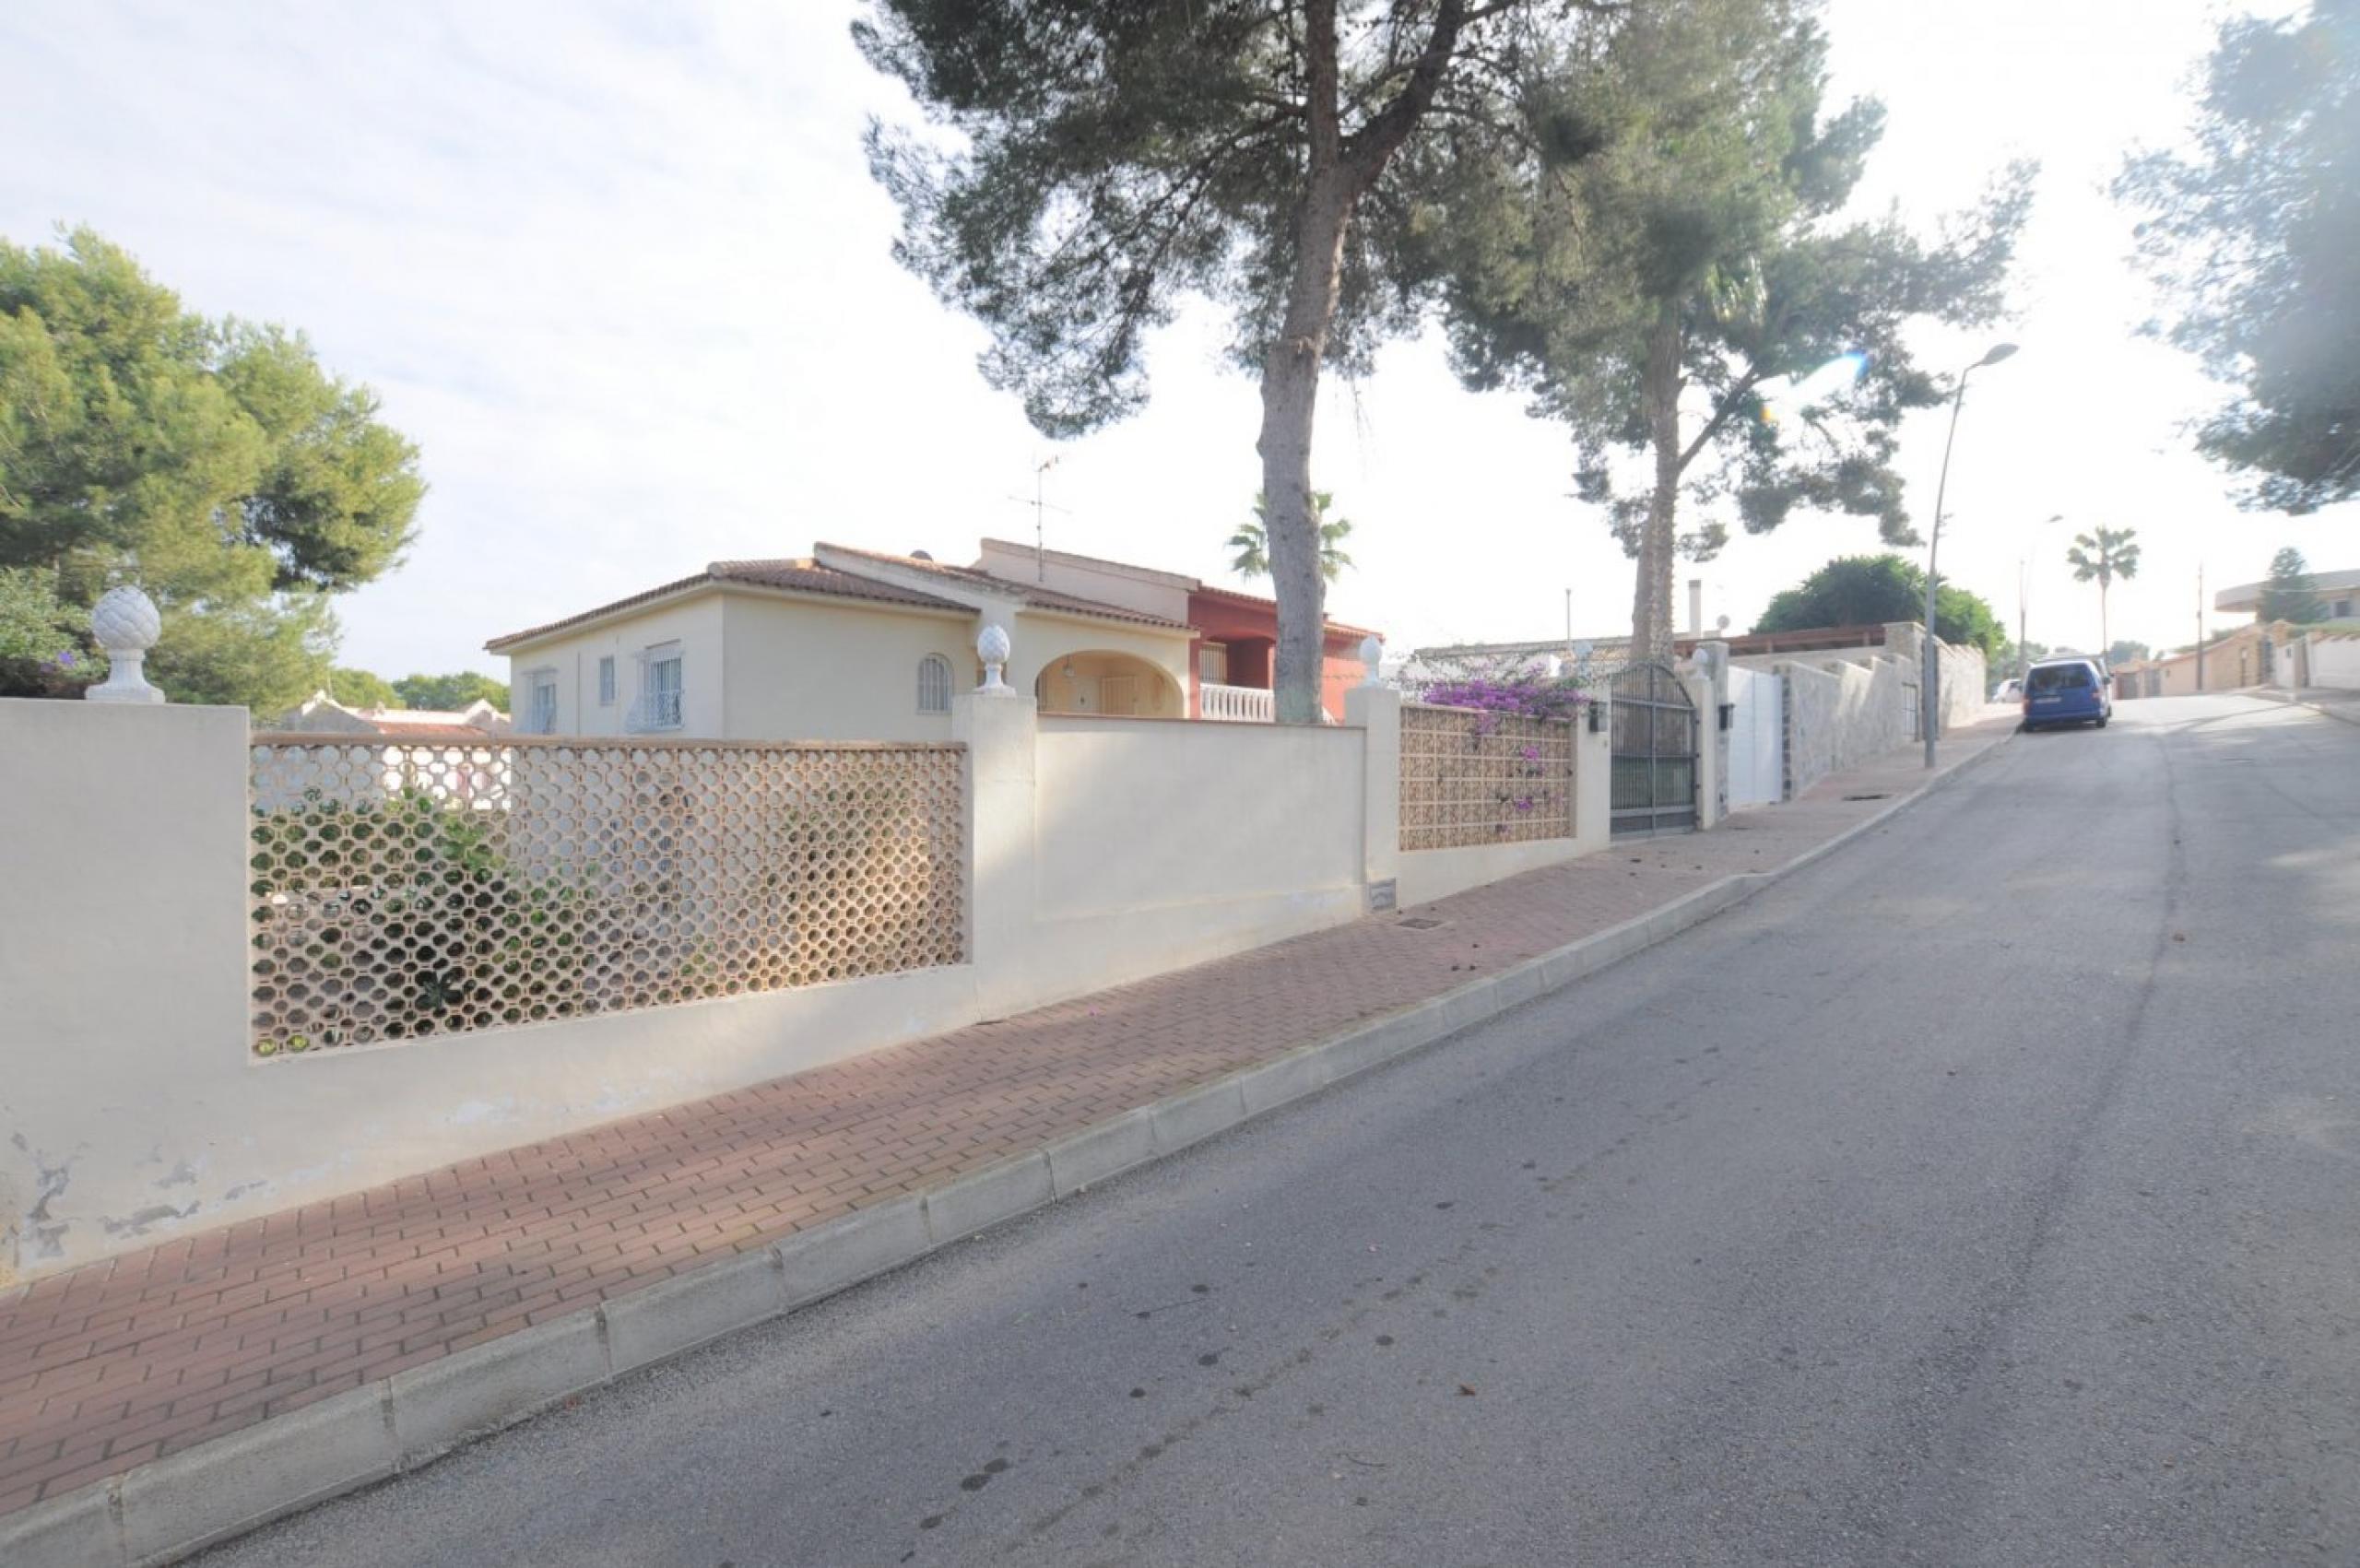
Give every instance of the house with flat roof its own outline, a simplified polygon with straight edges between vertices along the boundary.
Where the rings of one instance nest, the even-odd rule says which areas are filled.
[[[2317,599],[2317,620],[2338,621],[2360,619],[2360,569],[2308,573],[2308,580]],[[2266,581],[2220,589],[2214,596],[2214,609],[2224,614],[2250,614],[2259,621],[2262,596],[2272,584]]]

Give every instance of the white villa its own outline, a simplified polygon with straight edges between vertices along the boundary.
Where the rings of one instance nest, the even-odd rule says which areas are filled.
[[[486,648],[510,660],[513,724],[518,734],[648,735],[721,739],[948,739],[951,694],[979,682],[975,639],[987,623],[1004,628],[1013,647],[1005,679],[1039,699],[1043,712],[1179,718],[1188,715],[1195,629],[1170,612],[1171,589],[1143,571],[1135,585],[1110,572],[1094,598],[1009,574],[820,543],[808,558],[712,562],[702,572],[542,626],[493,639]]]

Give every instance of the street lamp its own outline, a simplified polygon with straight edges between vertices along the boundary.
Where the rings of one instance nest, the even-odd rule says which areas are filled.
[[[2019,568],[2019,593],[2020,619],[2018,646],[2019,650],[2019,679],[2028,679],[2030,663],[2027,650],[2028,631],[2028,555],[2020,554]],[[2064,520],[2062,513],[2047,517],[2039,526],[2046,527]]]
[[[1929,771],[1935,767],[1939,725],[1940,664],[1936,624],[1938,553],[1949,465],[1968,378],[1974,369],[1993,365],[2017,353],[2017,346],[2005,342],[1993,346],[1979,360],[1963,370],[1959,377],[1938,487],[1936,508],[1929,555],[1924,611],[1921,686],[1921,729],[1924,739],[1924,766]]]

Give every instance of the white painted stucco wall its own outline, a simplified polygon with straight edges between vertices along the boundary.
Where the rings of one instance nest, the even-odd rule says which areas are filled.
[[[912,973],[456,1035],[259,1060],[251,1053],[248,1007],[249,724],[244,709],[17,701],[0,708],[0,1285],[625,1116],[695,1099],[1355,919],[1398,857],[1398,723],[1384,723],[1392,693],[1367,693],[1356,704],[1374,726],[1314,728],[1036,717],[1029,697],[954,695],[950,736],[968,749],[968,961]],[[1604,842],[1603,766],[1580,784],[1579,819]]]
[[[1361,911],[1363,732],[1096,720],[1052,721],[1040,735],[1029,699],[954,696],[953,735],[990,743],[969,760],[970,961],[911,973],[375,1046],[258,1060],[249,1049],[247,924],[249,731],[244,709],[12,701],[0,711],[0,1284],[610,1120],[757,1082],[1354,918]]]
[[[2360,690],[2360,636],[2329,634],[2314,632],[2307,639],[2308,664],[2307,673],[2310,683],[2318,687],[2343,690]]]
[[[983,1017],[972,965],[577,1020],[265,1060],[249,1051],[246,961],[247,715],[243,708],[118,706],[74,701],[0,701],[0,798],[10,806],[0,845],[0,1285],[195,1230],[354,1190],[451,1161],[770,1079]]]
[[[1045,921],[1094,917],[1129,910],[1353,890],[1360,881],[1364,737],[1358,729],[1046,716],[1041,720],[1037,805],[1040,913]]]
[[[680,738],[939,740],[950,733],[947,714],[923,715],[916,709],[916,662],[930,652],[949,659],[954,694],[976,684],[975,636],[987,621],[1009,631],[1013,651],[1005,679],[1020,692],[1032,693],[1044,671],[1093,652],[1128,655],[1151,666],[1162,682],[1165,713],[1185,712],[1190,643],[1188,631],[1032,608],[985,594],[961,594],[973,609],[934,611],[874,602],[726,587],[617,615],[596,625],[509,651],[513,708],[521,730],[529,720],[533,672],[549,668],[558,677],[557,735],[626,736],[628,716],[640,690],[642,652],[677,641],[683,654],[683,725],[660,734]],[[598,704],[598,661],[606,655],[616,659],[618,696],[610,706]]]
[[[918,709],[918,666],[930,654],[947,661],[953,694],[976,682],[974,614],[731,593],[724,595],[724,676],[728,738],[746,740],[826,739],[941,740],[950,736],[950,712],[924,713]]]
[[[625,736],[631,705],[640,694],[642,669],[639,654],[677,641],[682,653],[683,723],[679,730],[658,732],[681,738],[729,738],[723,685],[724,609],[721,595],[709,592],[692,598],[662,604],[509,652],[512,721],[521,733],[530,724],[532,672],[547,668],[556,671],[558,698],[555,734],[602,737]],[[616,699],[610,705],[599,703],[598,663],[606,655],[616,659]]]

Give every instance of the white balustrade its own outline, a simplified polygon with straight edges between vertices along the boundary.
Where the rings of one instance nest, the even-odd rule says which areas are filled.
[[[1203,682],[1200,688],[1200,713],[1203,720],[1218,722],[1275,723],[1274,693],[1268,690]]]

